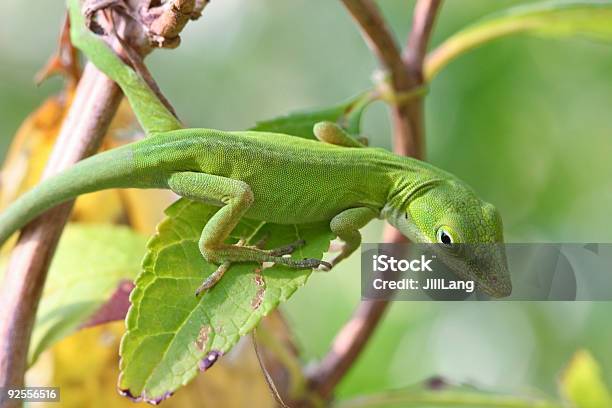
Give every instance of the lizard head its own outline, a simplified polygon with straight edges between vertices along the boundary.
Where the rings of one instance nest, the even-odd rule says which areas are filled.
[[[439,258],[461,278],[474,281],[479,289],[495,298],[509,296],[512,289],[503,242],[503,226],[499,211],[491,204],[483,201],[476,196],[472,189],[457,179],[440,179],[420,184],[417,188],[403,189],[404,193],[397,194],[403,199],[391,201],[383,211],[389,221],[414,243],[436,243],[434,250]],[[404,204],[393,205],[393,201]]]

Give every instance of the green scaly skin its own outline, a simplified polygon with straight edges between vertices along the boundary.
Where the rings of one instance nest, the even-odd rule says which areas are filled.
[[[44,211],[81,194],[112,188],[167,188],[182,196],[216,205],[221,208],[208,222],[202,232],[199,245],[203,256],[207,261],[227,266],[230,262],[269,261],[297,268],[324,267],[326,263],[314,259],[298,260],[281,256],[292,249],[266,250],[240,245],[226,245],[224,241],[242,217],[282,224],[297,224],[328,221],[333,232],[345,242],[344,250],[332,261],[332,265],[351,254],[362,243],[359,229],[375,218],[385,218],[413,242],[503,243],[502,221],[495,207],[479,199],[472,189],[452,175],[418,160],[399,156],[382,149],[365,147],[333,123],[320,123],[313,130],[320,142],[287,135],[261,132],[228,132],[206,129],[183,129],[141,78],[118,58],[104,42],[85,27],[78,0],[68,0],[72,25],[72,41],[95,65],[119,84],[129,100],[149,138],[83,160],[70,169],[47,180],[22,196],[0,216],[0,242],[4,242],[12,234]],[[470,254],[454,251],[454,245],[440,245],[439,252],[460,277],[475,281],[480,289],[495,297],[509,296],[511,287],[505,254],[502,245],[486,245],[487,249]]]

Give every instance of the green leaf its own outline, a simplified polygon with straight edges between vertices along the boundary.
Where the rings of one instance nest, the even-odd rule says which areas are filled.
[[[454,59],[470,50],[495,39],[514,34],[523,33],[553,37],[578,36],[601,41],[612,41],[612,1],[606,0],[584,0],[582,1],[550,1],[514,7],[500,13],[496,13],[464,29],[450,37],[428,56],[425,66],[425,76],[428,82],[443,68]]]
[[[479,390],[472,386],[462,385],[452,385],[444,383],[439,380],[435,380],[431,384],[417,385],[398,389],[390,390],[375,394],[361,396],[341,401],[335,405],[335,408],[406,408],[410,407],[419,408],[431,407],[436,408],[446,407],[451,408],[467,407],[472,408],[562,408],[560,404],[546,399],[537,397],[512,395]]]
[[[119,386],[127,396],[152,402],[158,402],[166,398],[179,387],[194,378],[199,370],[206,370],[220,356],[228,352],[239,339],[253,329],[263,317],[291,296],[297,288],[305,284],[312,270],[293,270],[280,265],[264,269],[254,263],[234,264],[214,287],[197,298],[193,295],[196,289],[217,267],[203,260],[198,248],[198,242],[203,227],[218,208],[181,198],[166,210],[167,217],[158,227],[158,234],[148,243],[148,251],[143,263],[143,270],[136,281],[136,286],[131,296],[132,305],[127,318],[127,330],[121,345],[121,374]],[[241,237],[247,238],[250,245],[267,236],[265,248],[281,247],[298,239],[305,239],[306,245],[293,253],[296,258],[320,258],[333,237],[327,223],[300,225],[276,225],[243,220],[232,233],[231,242],[235,242]]]
[[[235,264],[215,286],[199,298],[194,297],[195,290],[217,267],[206,262],[199,253],[198,242],[202,229],[218,208],[182,198],[166,210],[167,217],[158,227],[158,232],[148,244],[148,251],[143,263],[143,270],[136,281],[136,287],[131,296],[132,305],[127,317],[127,331],[122,340],[120,389],[129,397],[155,402],[161,401],[208,366],[207,359],[227,353],[239,339],[253,329],[263,317],[291,296],[297,288],[304,285],[311,270],[293,270],[279,265],[262,270],[258,264]],[[299,258],[321,258],[334,236],[329,229],[329,222],[296,226],[268,224],[243,219],[233,232],[230,241],[235,242],[240,238],[248,238],[248,243],[255,243],[265,235],[267,249],[282,246],[303,238],[307,244],[292,255]],[[316,123],[325,120],[340,123],[351,133],[358,134],[362,112],[372,99],[370,93],[364,93],[348,102],[335,107],[293,114],[260,123],[252,130],[283,133],[313,139],[312,129]]]
[[[277,133],[281,133],[315,140],[313,129],[314,124],[323,121],[329,121],[338,123],[342,126],[351,134],[358,135],[360,126],[361,116],[366,106],[373,100],[371,93],[367,92],[361,94],[347,102],[334,107],[312,110],[291,113],[291,114],[269,120],[259,122],[249,130]]]
[[[37,314],[29,352],[29,363],[33,363],[43,351],[64,337],[75,331],[93,315],[110,297],[122,281],[134,279],[140,270],[141,257],[146,244],[146,238],[125,227],[106,225],[88,225],[70,224],[63,234],[51,266]]]
[[[578,408],[591,408],[612,407],[612,396],[603,381],[601,374],[601,370],[598,364],[589,352],[582,350],[576,353],[561,378],[560,383],[561,392],[566,399],[573,404],[572,406]]]

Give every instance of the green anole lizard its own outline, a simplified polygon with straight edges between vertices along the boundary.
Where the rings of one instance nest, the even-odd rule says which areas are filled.
[[[503,247],[502,221],[496,208],[478,198],[472,189],[454,176],[421,161],[396,155],[383,149],[366,147],[335,124],[326,122],[316,125],[313,131],[319,142],[283,134],[244,131],[230,132],[207,129],[184,129],[139,75],[130,67],[121,61],[105,42],[86,28],[78,0],[68,0],[72,41],[97,67],[118,83],[129,101],[148,138],[96,155],[45,181],[23,195],[0,215],[0,243],[45,210],[85,193],[112,188],[167,188],[183,197],[221,207],[204,227],[199,242],[200,253],[207,261],[220,265],[218,270],[204,282],[202,289],[211,288],[232,262],[272,262],[295,268],[330,267],[356,250],[362,241],[359,229],[375,218],[386,219],[413,242],[439,243],[453,259],[454,269],[462,278],[474,280],[481,290],[495,297],[510,295],[511,286]],[[287,256],[299,243],[272,250],[224,242],[242,217],[282,224],[296,224],[329,221],[331,230],[345,243],[342,252],[329,264],[317,259],[297,260]],[[486,251],[478,253],[476,261],[451,252],[456,243],[492,243]]]

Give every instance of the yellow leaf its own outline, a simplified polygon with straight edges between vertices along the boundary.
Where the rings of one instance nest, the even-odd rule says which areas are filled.
[[[25,119],[16,134],[7,154],[0,177],[0,209],[4,208],[20,195],[34,186],[38,182],[46,164],[72,99],[73,92],[68,90],[59,95],[50,97],[37,109]],[[127,222],[140,232],[152,233],[156,225],[161,219],[165,207],[175,199],[168,191],[156,190],[151,191],[139,190],[124,192],[117,190],[106,190],[82,196],[76,202],[71,218],[74,221],[99,223],[104,222]],[[113,120],[101,150],[109,149],[133,141],[134,137],[125,137],[126,133],[131,136],[137,133],[134,117],[127,103],[123,102]]]
[[[46,101],[24,121],[18,130],[8,151],[0,177],[1,182],[0,201],[0,208],[4,208],[19,195],[32,186],[37,182],[43,169],[65,114],[66,106],[70,97],[64,96],[53,96]]]
[[[562,395],[577,408],[607,408],[612,407],[612,397],[601,376],[601,370],[599,365],[590,353],[585,350],[580,350],[575,354],[562,375],[560,382],[560,387]]]
[[[28,372],[27,383],[32,386],[49,386],[60,387],[61,406],[65,408],[87,407],[92,408],[120,407],[132,408],[136,406],[133,401],[119,395],[116,384],[119,373],[118,356],[119,343],[124,330],[123,322],[115,322],[79,331],[58,343],[48,353],[44,353],[38,361]],[[245,338],[232,353],[219,361],[212,369],[201,375],[163,403],[165,408],[210,407],[241,408],[243,407],[264,408],[276,406],[264,378],[249,338]],[[56,407],[57,403],[46,403],[39,406],[52,408]]]

